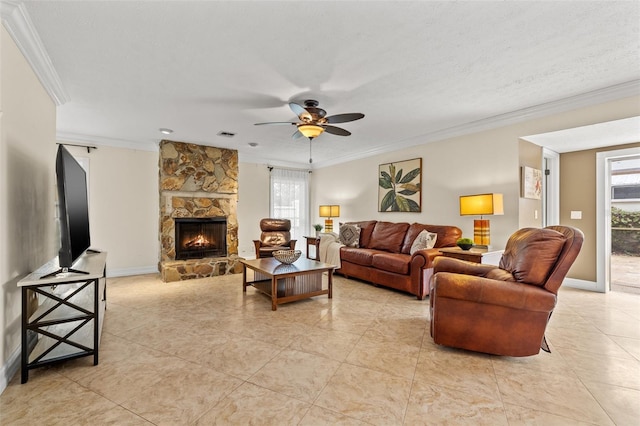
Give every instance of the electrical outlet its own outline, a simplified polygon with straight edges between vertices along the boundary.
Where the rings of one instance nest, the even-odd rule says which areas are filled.
[[[582,211],[571,211],[570,216],[571,219],[575,219],[577,220],[582,219]]]

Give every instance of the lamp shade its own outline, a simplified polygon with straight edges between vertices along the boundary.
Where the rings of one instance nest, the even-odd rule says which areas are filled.
[[[335,217],[339,217],[340,215],[340,206],[338,205],[320,205],[319,208],[319,216],[322,217],[326,217],[330,218]]]
[[[324,132],[324,128],[320,126],[312,124],[301,124],[297,126],[298,131],[303,134],[306,138],[312,139],[318,136]]]
[[[504,215],[503,200],[503,194],[495,193],[487,193],[489,194],[470,195],[460,196],[460,215]]]

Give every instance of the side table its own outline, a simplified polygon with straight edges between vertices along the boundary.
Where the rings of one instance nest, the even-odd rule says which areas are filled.
[[[315,260],[319,261],[319,244],[320,240],[318,237],[312,236],[305,236],[302,238],[305,238],[306,242],[306,256],[308,259]],[[311,256],[310,247],[314,247],[313,257]]]
[[[477,248],[473,248],[469,250],[463,250],[458,247],[448,247],[439,249],[443,256],[455,258],[476,263],[480,263],[494,265],[498,265],[504,250],[491,250]]]

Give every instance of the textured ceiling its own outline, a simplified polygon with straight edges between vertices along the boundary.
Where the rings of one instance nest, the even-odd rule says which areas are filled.
[[[427,142],[441,135],[453,134],[500,117],[517,117],[517,111],[533,112],[539,105],[573,105],[565,99],[579,100],[585,93],[605,93],[611,87],[626,87],[640,80],[640,2],[503,2],[289,1],[273,2],[251,1],[159,1],[115,2],[30,1],[22,2],[69,99],[58,107],[58,133],[61,138],[151,149],[162,137],[157,128],[166,127],[176,131],[168,139],[239,149],[241,160],[293,166],[308,166],[309,144],[307,139],[292,140],[293,126],[253,126],[256,122],[294,120],[287,102],[317,99],[328,114],[362,112],[365,119],[339,125],[353,133],[348,137],[324,134],[313,141],[314,168]],[[220,131],[237,133],[233,139],[217,136]]]

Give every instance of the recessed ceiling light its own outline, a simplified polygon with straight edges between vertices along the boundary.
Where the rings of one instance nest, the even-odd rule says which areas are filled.
[[[160,128],[159,131],[163,134],[168,135],[173,133],[173,130],[168,128]]]
[[[247,144],[252,147],[257,147],[258,145],[259,144],[255,142],[251,142]]]

